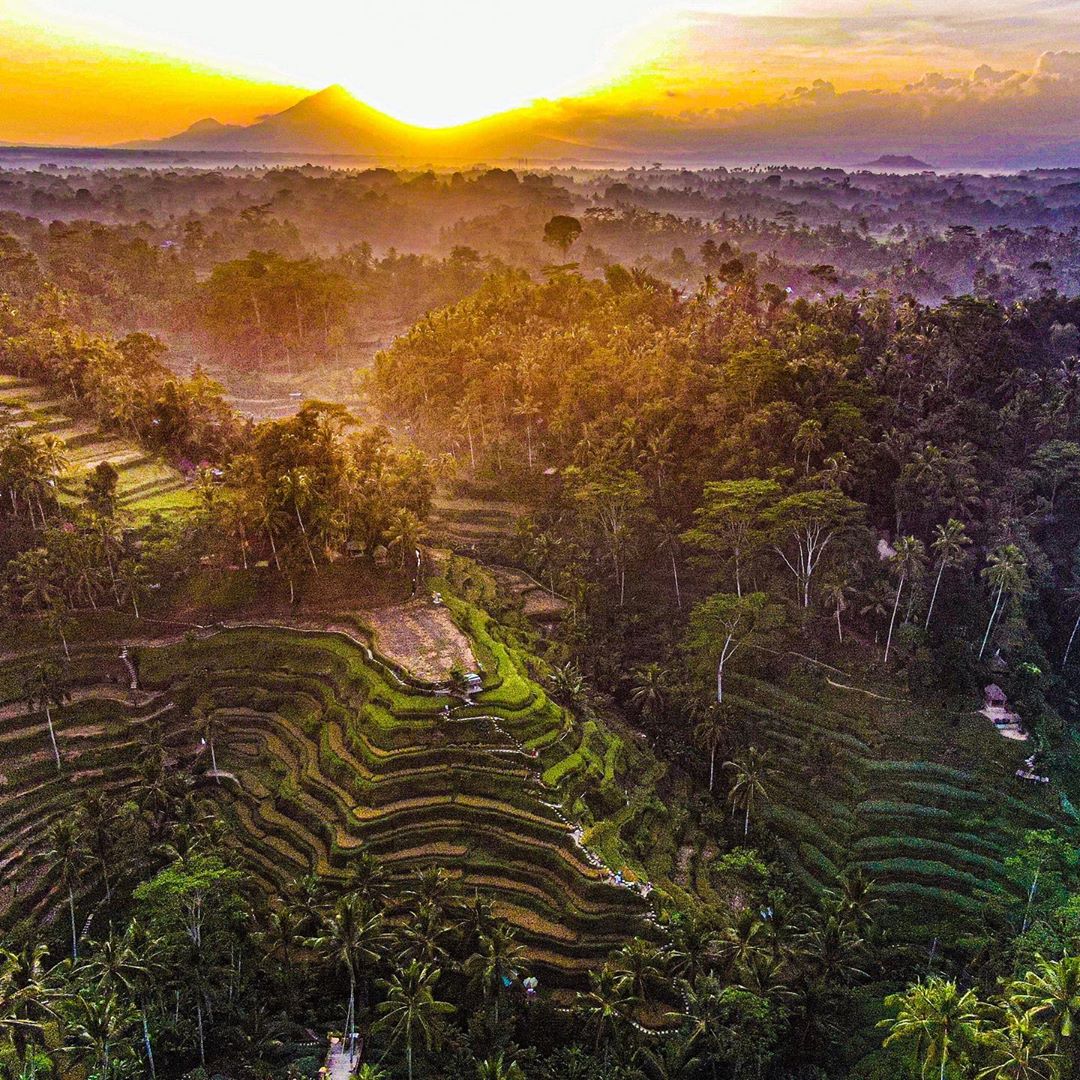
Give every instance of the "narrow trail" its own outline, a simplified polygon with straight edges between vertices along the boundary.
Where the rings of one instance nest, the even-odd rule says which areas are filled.
[[[363,1049],[363,1038],[358,1036],[355,1044],[350,1049],[345,1039],[335,1037],[330,1040],[330,1047],[326,1058],[325,1073],[326,1080],[348,1080],[353,1074],[361,1060]]]

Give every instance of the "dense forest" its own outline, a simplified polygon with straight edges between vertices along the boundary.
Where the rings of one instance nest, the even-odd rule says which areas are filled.
[[[1073,173],[951,177],[801,169],[444,174],[308,169],[48,169],[0,174],[0,743],[0,1072],[16,1078],[317,1077],[633,1078],[1054,1080],[1079,1076],[1080,699],[1080,310]],[[236,390],[281,373],[286,387],[348,371],[348,401],[290,391],[279,414],[246,409]]]

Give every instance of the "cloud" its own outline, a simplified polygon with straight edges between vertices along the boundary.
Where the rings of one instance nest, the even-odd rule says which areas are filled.
[[[666,116],[637,102],[617,113],[580,100],[561,103],[550,118],[562,137],[578,137],[622,150],[674,160],[765,160],[857,162],[884,152],[912,153],[942,165],[1080,164],[1080,51],[1043,52],[1028,71],[980,64],[964,76],[933,72],[895,88],[839,88],[835,81],[820,77],[786,90],[770,100],[733,106],[693,105],[690,93],[677,114]]]
[[[1059,77],[1066,79],[1080,79],[1080,52],[1045,52],[1039,57],[1035,67],[1034,76]]]

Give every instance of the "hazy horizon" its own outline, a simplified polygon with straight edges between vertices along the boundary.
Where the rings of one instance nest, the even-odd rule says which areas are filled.
[[[115,0],[97,6],[93,19],[64,2],[16,0],[0,22],[0,82],[5,102],[0,142],[11,145],[103,147],[170,139],[209,118],[230,129],[205,146],[190,136],[181,148],[353,154],[386,163],[504,161],[518,158],[616,165],[653,159],[690,166],[758,161],[855,165],[883,154],[909,154],[945,168],[1062,165],[1080,161],[1080,32],[1074,4],[1006,3],[940,13],[927,4],[850,6],[836,0],[773,0],[765,4],[594,4],[585,15],[564,4],[540,15],[516,6],[475,5],[450,13],[419,0],[396,6],[395,12],[349,11],[318,2],[301,25],[275,14],[253,21],[246,4],[219,13],[200,3],[170,14]],[[320,117],[320,131],[298,124],[269,136],[265,122],[335,83],[382,117]]]

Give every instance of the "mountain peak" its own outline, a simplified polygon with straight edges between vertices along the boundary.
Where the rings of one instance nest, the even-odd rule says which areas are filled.
[[[356,100],[353,95],[340,84],[332,84],[309,96],[306,100],[311,101],[320,100],[324,101],[345,100],[352,102]]]
[[[204,134],[226,130],[229,126],[222,123],[216,119],[211,117],[207,117],[194,122],[189,127],[185,129],[185,134]]]

